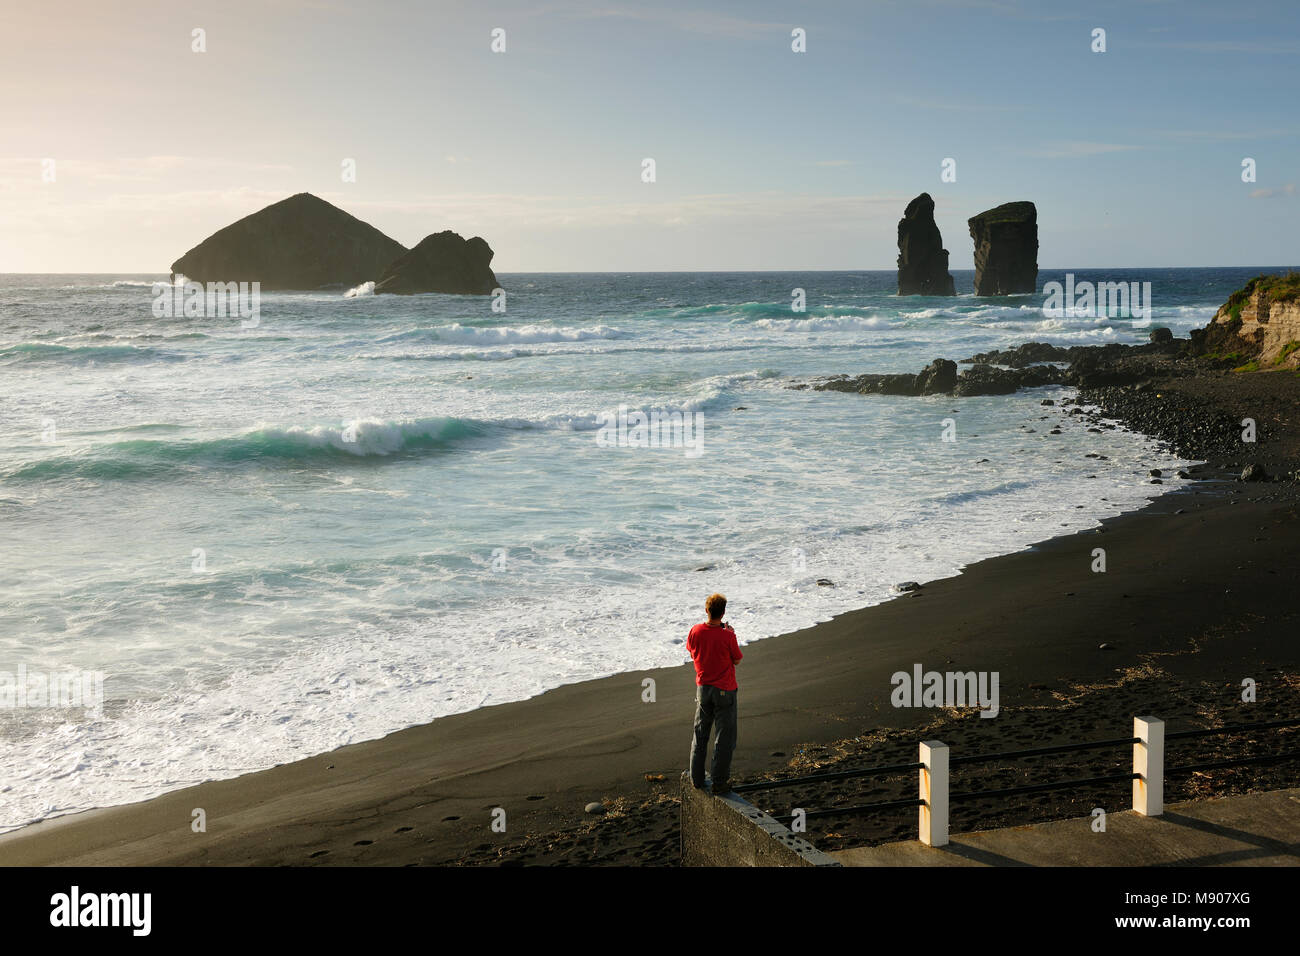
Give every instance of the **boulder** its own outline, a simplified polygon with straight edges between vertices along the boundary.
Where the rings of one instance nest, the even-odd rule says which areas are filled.
[[[922,193],[910,202],[898,224],[898,295],[955,296],[954,280],[948,272],[949,253],[943,246],[941,235],[934,218],[934,201],[928,193]]]
[[[918,396],[949,394],[963,396],[1009,394],[1023,388],[1062,384],[1066,377],[1066,371],[1055,365],[1036,365],[1021,369],[1005,369],[986,364],[976,365],[958,376],[956,363],[946,359],[937,359],[919,373],[865,374],[854,377],[842,376],[817,382],[812,385],[813,390],[871,394]]]
[[[985,353],[979,353],[966,359],[961,360],[963,364],[988,364],[1005,365],[1014,368],[1022,368],[1035,363],[1071,360],[1080,347],[1066,347],[1056,346],[1046,343],[1030,342],[1007,350],[996,350]]]
[[[854,377],[842,376],[815,384],[813,389],[855,393],[912,396],[931,395],[951,392],[957,381],[957,368],[955,362],[945,359],[936,359],[919,373],[864,374]]]
[[[389,293],[396,294],[441,293],[475,295],[489,295],[499,286],[490,265],[494,254],[486,241],[479,237],[466,240],[456,233],[448,230],[428,236],[412,249],[389,264],[375,285],[375,294]]]
[[[916,375],[916,383],[917,394],[927,395],[951,392],[956,387],[957,379],[957,367],[955,362],[945,359],[937,359]]]
[[[952,394],[965,397],[981,395],[1000,395],[1013,393],[1022,388],[1037,387],[1064,383],[1066,372],[1055,365],[1036,365],[1020,369],[1006,369],[986,364],[976,364],[959,376]]]
[[[299,193],[243,218],[217,231],[171,264],[173,279],[178,274],[197,282],[259,282],[262,290],[312,290],[327,287],[350,287],[375,278],[387,264],[407,251],[402,245],[366,223],[310,193]]]
[[[975,247],[975,295],[986,296],[1034,293],[1037,289],[1037,261],[1038,239],[1036,206],[1031,202],[1019,201],[1004,204],[981,213],[967,221]]]

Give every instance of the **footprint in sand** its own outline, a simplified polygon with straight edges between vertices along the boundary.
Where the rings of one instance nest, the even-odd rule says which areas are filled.
[[[374,841],[370,840],[361,840],[356,842],[352,845],[357,846],[365,846],[372,845]]]

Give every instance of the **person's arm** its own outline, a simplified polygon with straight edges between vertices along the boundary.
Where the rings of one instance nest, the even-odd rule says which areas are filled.
[[[732,655],[733,664],[738,664],[743,659],[743,655],[739,648],[734,629],[731,629]]]

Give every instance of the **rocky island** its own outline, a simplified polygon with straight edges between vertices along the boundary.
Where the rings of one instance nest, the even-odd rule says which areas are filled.
[[[479,236],[466,240],[456,233],[448,230],[428,236],[413,248],[388,265],[384,270],[375,286],[375,293],[414,294],[431,292],[472,295],[490,295],[499,284],[490,266],[494,253],[486,241]]]
[[[974,241],[975,295],[990,296],[1035,293],[1037,283],[1037,261],[1038,243],[1037,214],[1034,202],[1018,201],[1003,204],[983,212],[968,220],[970,235]]]
[[[924,295],[947,296],[955,295],[954,279],[948,272],[949,252],[944,249],[940,231],[934,219],[935,202],[928,193],[922,193],[910,202],[898,224],[898,295]]]
[[[450,230],[429,235],[410,251],[375,228],[326,201],[304,191],[266,207],[217,231],[171,265],[173,282],[178,274],[197,282],[259,282],[263,291],[281,291],[355,287],[375,280],[375,293],[436,293],[488,295],[499,285],[490,267],[493,251],[480,236],[467,240]]]
[[[391,262],[407,252],[406,248],[377,229],[316,196],[303,192],[273,204],[220,229],[171,264],[171,273],[198,282],[259,282],[262,290],[309,290],[356,285],[374,278]]]

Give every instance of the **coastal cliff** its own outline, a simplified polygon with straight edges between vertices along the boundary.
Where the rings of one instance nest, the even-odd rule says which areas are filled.
[[[910,202],[898,224],[898,295],[955,295],[954,279],[948,272],[949,252],[944,249],[940,231],[934,219],[935,202],[928,193],[922,193]]]
[[[377,229],[327,202],[305,191],[266,207],[217,231],[170,265],[173,278],[178,274],[198,282],[259,282],[263,290],[311,290],[326,287],[356,285],[374,278],[390,263],[407,252],[406,248]]]
[[[1206,328],[1192,332],[1193,349],[1199,355],[1238,363],[1237,370],[1300,369],[1300,272],[1286,275],[1262,275],[1253,279],[1242,289],[1233,294],[1217,312]]]

